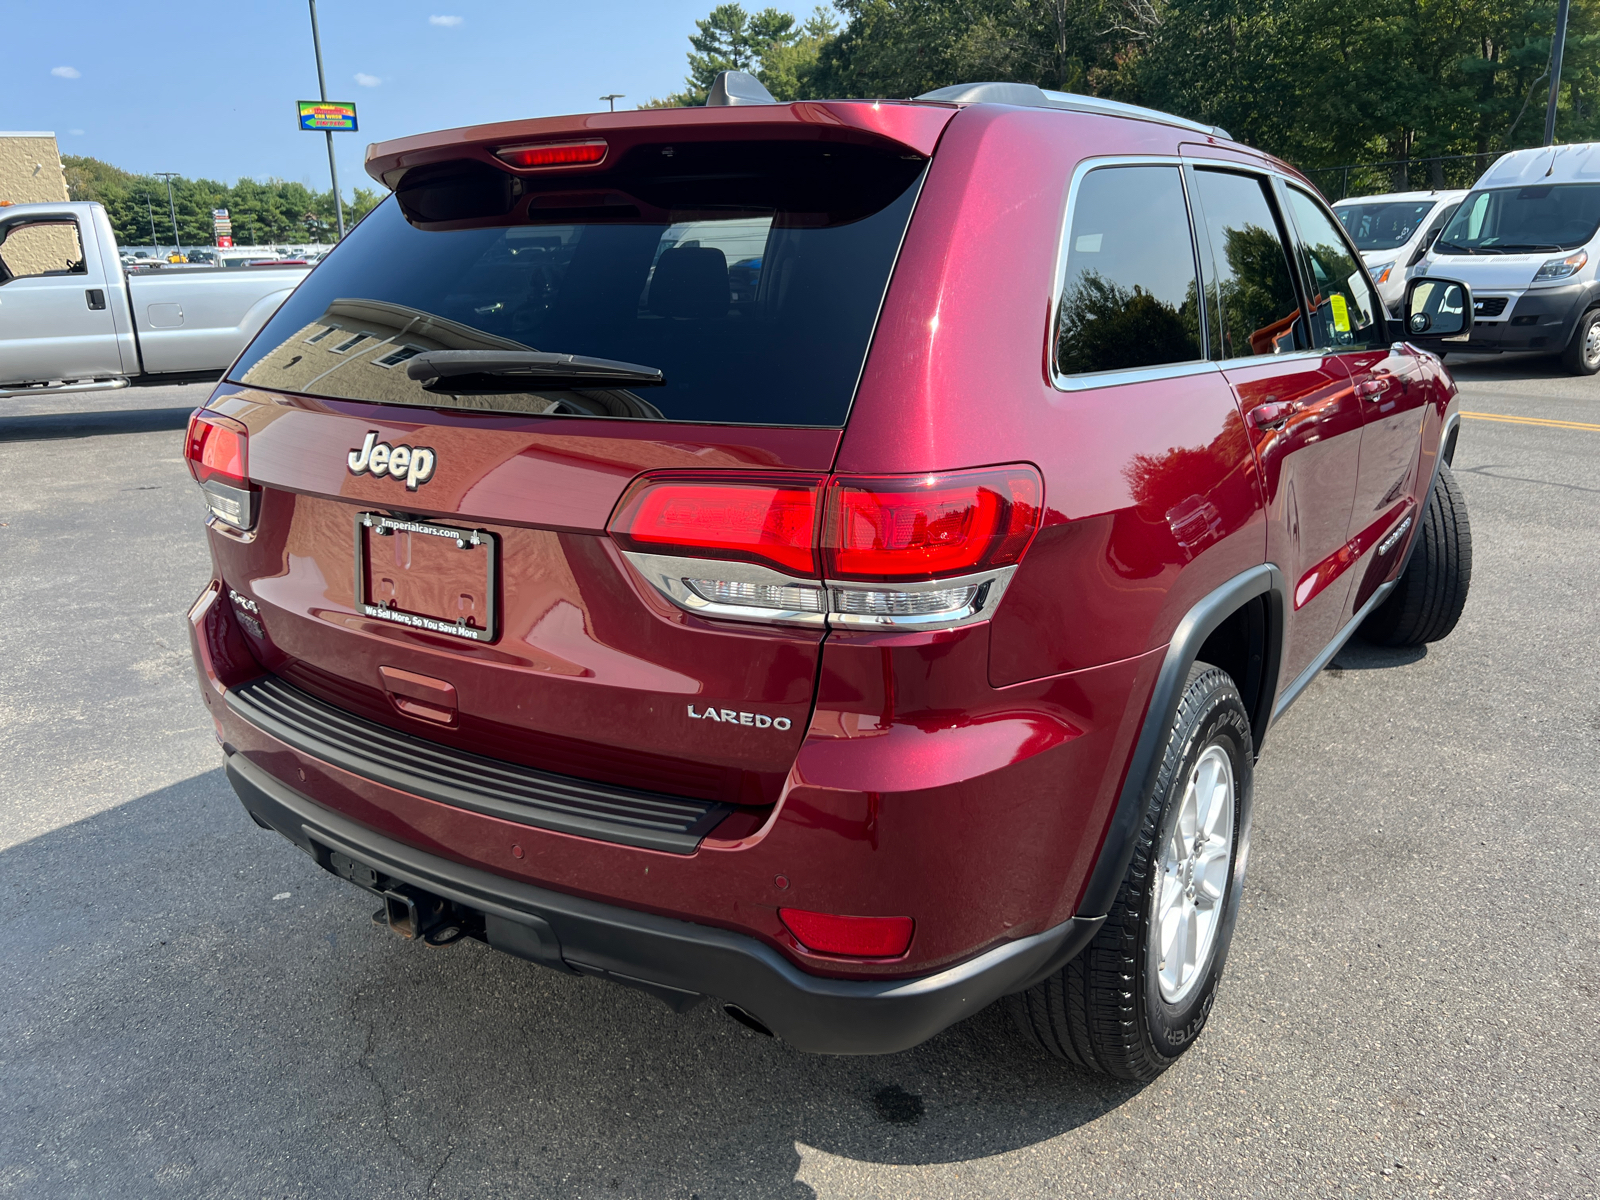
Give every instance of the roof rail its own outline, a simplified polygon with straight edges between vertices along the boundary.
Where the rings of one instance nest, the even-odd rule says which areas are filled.
[[[1041,89],[1034,85],[1009,82],[982,82],[954,85],[921,94],[914,99],[962,103],[1000,103],[1029,107],[1043,107],[1103,115],[1127,117],[1161,123],[1231,140],[1231,135],[1221,128],[1143,107],[1101,98]]]

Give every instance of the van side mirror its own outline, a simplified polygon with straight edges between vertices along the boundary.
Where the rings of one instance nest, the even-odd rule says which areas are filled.
[[[1417,339],[1438,339],[1463,337],[1471,332],[1473,321],[1473,305],[1470,289],[1465,283],[1428,276],[1411,279],[1407,285],[1403,307],[1406,337]]]

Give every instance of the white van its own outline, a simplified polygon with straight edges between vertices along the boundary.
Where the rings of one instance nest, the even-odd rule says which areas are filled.
[[[1468,192],[1461,190],[1436,190],[1384,194],[1344,199],[1332,205],[1333,210],[1358,250],[1390,315],[1397,314],[1404,295],[1406,281],[1415,274],[1427,251]]]
[[[1559,355],[1573,374],[1591,375],[1600,370],[1600,284],[1596,277],[1600,248],[1600,142],[1513,151],[1500,158],[1481,177],[1431,247],[1418,272],[1464,282],[1471,288],[1475,317],[1468,342],[1448,347],[1472,352],[1541,351]]]

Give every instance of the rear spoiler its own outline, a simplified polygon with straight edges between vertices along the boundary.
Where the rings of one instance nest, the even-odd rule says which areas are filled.
[[[406,171],[416,167],[450,161],[475,161],[515,174],[556,169],[576,173],[601,168],[637,144],[673,141],[829,140],[894,146],[922,157],[929,157],[957,107],[907,101],[859,101],[740,103],[715,106],[584,114],[496,123],[435,132],[373,144],[368,149],[364,166],[370,176],[392,191]],[[607,149],[601,158],[586,162],[520,167],[496,153],[546,142],[603,141]]]

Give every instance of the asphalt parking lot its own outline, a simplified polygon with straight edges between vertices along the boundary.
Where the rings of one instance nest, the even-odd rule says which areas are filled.
[[[190,665],[183,614],[208,575],[200,501],[181,460],[181,426],[205,385],[0,403],[0,904],[0,1196],[411,1197],[1465,1196],[1590,1198],[1600,1192],[1600,704],[1594,636],[1600,616],[1600,379],[1575,380],[1537,359],[1456,362],[1466,418],[1455,462],[1474,526],[1475,580],[1464,619],[1448,641],[1405,654],[1350,646],[1273,731],[1260,764],[1249,888],[1216,1011],[1195,1050],[1143,1089],[1079,1074],[1030,1049],[993,1008],[905,1055],[865,1059],[810,1058],[744,1029],[707,1004],[682,1017],[642,994],[550,972],[472,944],[429,951],[372,926],[368,899],[248,821],[227,785]]]

